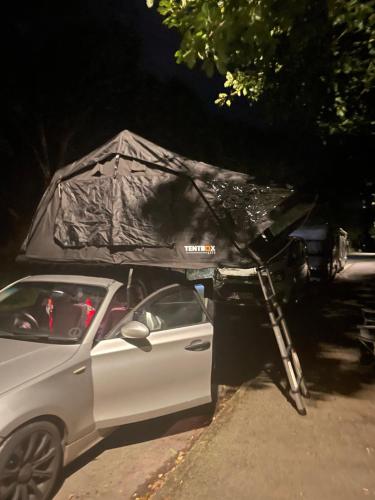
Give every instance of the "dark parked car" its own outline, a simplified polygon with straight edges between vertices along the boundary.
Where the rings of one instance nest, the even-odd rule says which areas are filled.
[[[344,269],[347,260],[348,248],[348,233],[341,228],[335,228],[328,224],[320,224],[322,225],[305,226],[295,231],[293,235],[303,238],[306,242],[310,270],[312,277],[321,280],[329,280],[334,278],[337,273]]]
[[[289,303],[298,300],[303,295],[310,278],[309,266],[307,257],[306,244],[302,238],[292,237],[279,253],[273,258],[269,260],[269,267],[276,291],[284,303]],[[259,303],[262,299],[258,281],[256,267],[246,269],[224,268],[220,268],[216,281],[216,296],[217,300],[233,301],[244,304]]]

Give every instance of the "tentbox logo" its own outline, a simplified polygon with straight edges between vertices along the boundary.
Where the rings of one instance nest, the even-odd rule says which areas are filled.
[[[214,245],[209,245],[205,244],[207,245],[188,245],[184,246],[186,253],[204,254],[208,254],[212,255],[216,253],[216,250]]]

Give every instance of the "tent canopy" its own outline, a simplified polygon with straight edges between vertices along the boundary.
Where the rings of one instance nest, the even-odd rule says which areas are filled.
[[[266,231],[270,232],[278,220],[283,219],[292,191],[288,189],[255,185],[251,176],[191,160],[162,148],[128,131],[123,131],[111,140],[83,158],[57,171],[37,208],[33,221],[20,253],[19,260],[31,262],[120,264],[197,269],[220,266],[246,266],[252,262],[250,246]],[[307,210],[306,206],[297,212],[299,218]]]

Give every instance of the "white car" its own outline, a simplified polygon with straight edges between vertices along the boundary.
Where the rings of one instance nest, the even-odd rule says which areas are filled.
[[[164,287],[153,293],[133,308],[129,309],[126,285],[113,279],[82,276],[41,275],[24,278],[0,291],[0,500],[46,499],[50,496],[61,468],[98,442],[112,429],[118,426],[155,417],[211,402],[211,377],[213,326],[200,295],[193,286],[177,284]]]

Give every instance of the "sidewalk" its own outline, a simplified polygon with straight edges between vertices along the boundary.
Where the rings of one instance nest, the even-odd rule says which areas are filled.
[[[312,500],[356,500],[363,497],[375,497],[375,389],[373,385],[363,384],[360,390],[348,397],[344,395],[315,393],[307,405],[308,415],[300,417],[288,403],[278,389],[264,377],[260,376],[249,385],[243,386],[229,402],[212,425],[205,431],[189,453],[183,463],[170,473],[164,486],[153,496],[152,500],[239,500],[243,499],[260,500],[276,499],[281,500],[303,499]],[[343,360],[342,370],[355,369],[359,353],[354,349],[345,348],[343,352],[328,346],[322,355]]]

